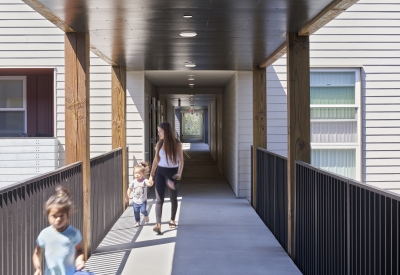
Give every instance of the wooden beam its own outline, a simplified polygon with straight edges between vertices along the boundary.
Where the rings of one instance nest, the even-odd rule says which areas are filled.
[[[350,7],[359,0],[336,0],[329,5],[324,9],[308,23],[298,32],[298,36],[309,36],[317,31],[328,23]]]
[[[300,36],[296,33],[287,33],[287,40],[288,45],[287,60],[287,108],[288,130],[288,160],[287,164],[288,196],[288,251],[290,256],[294,259],[294,225],[295,203],[295,161],[300,160],[310,164],[310,60],[309,37],[305,36]]]
[[[126,194],[127,186],[127,182],[126,180],[128,171],[127,170],[127,162],[128,160],[126,152],[126,67],[118,66],[112,66],[112,149],[122,147],[122,183],[123,181],[122,192],[123,190],[122,198],[125,198]],[[122,206],[125,210],[125,200],[123,199],[123,204]]]
[[[257,178],[256,170],[257,164],[257,158],[256,154],[258,146],[259,147],[266,149],[267,141],[267,134],[266,111],[266,69],[255,66],[253,68],[253,172],[253,183],[252,181],[253,189],[253,207],[256,208],[257,202],[256,198],[257,192],[257,184],[256,186]]]
[[[74,32],[74,30],[67,23],[63,21],[49,9],[37,0],[21,0],[24,2],[49,21],[65,32]]]
[[[265,68],[271,65],[285,54],[286,54],[286,41],[285,43],[281,45],[278,49],[265,60],[258,66],[261,68]]]
[[[82,160],[83,167],[82,171],[83,177],[83,210],[84,214],[83,235],[84,251],[86,258],[88,258],[91,245],[91,232],[90,223],[91,219],[90,202],[90,114],[89,106],[90,106],[89,82],[90,73],[89,44],[89,36],[85,33],[66,33],[65,36],[65,159],[66,165]]]
[[[49,21],[66,33],[71,32],[75,32],[75,30],[65,22],[58,17],[58,16],[45,6],[43,4],[36,0],[21,0],[24,2]],[[95,47],[91,45],[90,50],[99,57],[112,66],[117,66],[117,64],[110,58],[106,56]]]
[[[301,29],[298,33],[299,36],[309,36],[317,31],[350,7],[354,4],[360,0],[336,0],[324,9],[315,17]],[[276,51],[264,60],[259,66],[261,68],[265,68],[271,65],[286,53],[287,49],[286,48],[286,42],[280,46]]]

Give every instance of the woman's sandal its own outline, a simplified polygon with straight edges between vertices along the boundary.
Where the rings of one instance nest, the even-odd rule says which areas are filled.
[[[176,223],[174,221],[170,221],[169,224],[169,228],[172,228],[173,229],[177,227]]]

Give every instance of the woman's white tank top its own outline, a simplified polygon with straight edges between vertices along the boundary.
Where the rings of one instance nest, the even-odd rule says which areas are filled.
[[[175,163],[171,163],[173,162],[169,159],[169,163],[168,164],[166,154],[163,148],[162,147],[159,151],[159,155],[160,159],[158,165],[159,166],[161,167],[172,168],[178,167],[178,157],[177,155],[176,159]]]

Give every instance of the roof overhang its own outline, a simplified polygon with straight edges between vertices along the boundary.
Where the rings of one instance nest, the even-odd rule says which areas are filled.
[[[22,0],[65,32],[88,32],[90,37],[91,50],[110,64],[126,66],[128,70],[185,70],[185,63],[192,62],[196,64],[196,69],[205,70],[252,70],[253,66],[267,66],[285,53],[286,33],[297,32],[301,35],[310,35],[356,2],[357,0],[247,0],[214,1],[192,0],[161,1],[157,0],[40,0]],[[194,30],[198,36],[189,38],[181,37],[180,32]],[[191,14],[193,18],[184,18],[183,14]]]

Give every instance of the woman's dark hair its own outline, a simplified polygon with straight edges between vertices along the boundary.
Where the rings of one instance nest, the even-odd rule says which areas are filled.
[[[158,125],[158,127],[164,130],[164,139],[159,141],[159,147],[157,151],[159,152],[159,151],[163,146],[166,156],[166,158],[168,165],[170,160],[174,164],[176,163],[177,155],[177,144],[178,142],[175,136],[171,126],[168,122],[164,122]],[[157,161],[161,160],[159,154],[156,155]]]
[[[63,213],[68,213],[66,214],[70,215],[73,209],[73,204],[71,199],[69,190],[66,188],[61,186],[61,185],[57,185],[55,189],[56,193],[48,199],[45,205],[45,211],[48,216],[50,212],[53,207],[56,207],[60,209]]]

